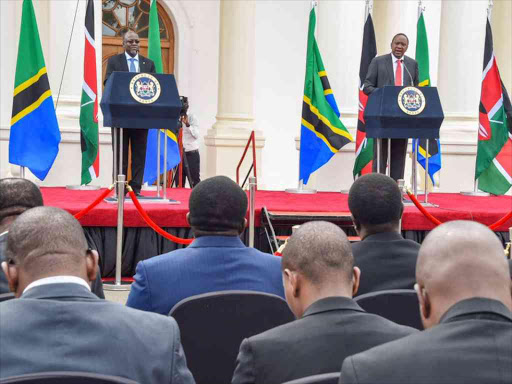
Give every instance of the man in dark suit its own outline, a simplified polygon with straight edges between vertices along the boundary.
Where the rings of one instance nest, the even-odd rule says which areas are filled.
[[[353,260],[350,244],[344,232],[332,223],[319,221],[304,224],[292,235],[283,251],[282,268],[286,299],[290,308],[299,320],[275,328],[244,340],[241,345],[236,367],[232,381],[233,384],[246,384],[253,383],[278,384],[306,376],[339,371],[342,362],[346,357],[373,347],[417,332],[411,328],[399,325],[376,315],[367,313],[352,300],[353,294],[357,291],[360,273],[359,269],[353,266]]]
[[[375,173],[359,177],[352,185],[349,192],[349,206],[356,231],[362,240],[351,245],[356,264],[362,271],[361,281],[358,294],[391,289],[412,289],[415,283],[415,272],[417,256],[420,248],[419,244],[411,240],[404,239],[400,232],[400,221],[403,211],[402,195],[395,181],[385,175]]]
[[[503,255],[502,245],[493,232],[479,223],[466,221],[451,221],[436,228],[425,238],[420,251],[416,272],[417,280],[416,290],[419,299],[421,319],[426,330],[403,339],[386,344],[346,359],[343,365],[340,382],[344,384],[363,383],[402,383],[429,384],[433,383],[472,384],[512,383],[512,284]]]
[[[7,237],[9,228],[12,222],[21,214],[30,208],[43,206],[43,198],[41,192],[37,186],[29,180],[20,178],[6,178],[0,180],[0,263],[5,261],[5,255],[7,244]],[[98,268],[96,278],[91,283],[92,292],[101,299],[105,299],[100,269]],[[0,268],[0,293],[8,293],[9,289],[5,275]]]
[[[0,341],[0,379],[12,376],[47,371],[72,371],[91,372],[125,377],[141,383],[195,383],[188,368],[180,340],[179,329],[174,319],[131,309],[119,304],[99,299],[90,292],[89,282],[96,277],[98,253],[87,248],[87,243],[79,222],[68,213],[58,208],[48,207],[35,207],[21,214],[12,225],[8,235],[7,262],[1,263],[12,290],[18,298],[0,303]]]
[[[404,86],[417,86],[419,82],[419,78],[418,63],[413,59],[405,55],[409,44],[409,39],[405,34],[399,33],[392,38],[391,47],[392,53],[376,57],[371,61],[364,84],[363,92],[369,96],[377,87],[378,89],[387,85]],[[404,175],[405,162],[408,139],[391,139],[391,166],[390,175],[394,180],[403,179]],[[386,168],[388,145],[388,140],[383,138],[380,163],[380,173],[385,173]],[[373,172],[377,172],[377,153],[376,140],[374,140]]]
[[[281,258],[245,246],[239,238],[247,223],[245,218],[247,211],[247,195],[236,183],[224,176],[217,176],[204,180],[195,186],[190,196],[187,218],[195,236],[193,243],[186,248],[173,251],[138,263],[127,304],[131,307],[167,315],[176,303],[188,297],[204,293],[229,290],[249,290],[270,293],[284,297],[281,275]]]
[[[115,71],[123,71],[152,73],[156,72],[155,65],[153,61],[139,54],[139,38],[138,34],[130,30],[123,37],[123,46],[125,50],[123,53],[110,57],[108,61],[104,84],[106,83],[110,75]],[[143,179],[146,153],[147,135],[147,129],[129,129],[123,130],[123,174],[127,176],[129,141],[131,144],[132,164],[131,168],[132,172],[132,178],[129,183],[136,194],[140,194]],[[112,128],[112,135],[114,135],[114,128]],[[117,152],[119,155],[119,142]]]

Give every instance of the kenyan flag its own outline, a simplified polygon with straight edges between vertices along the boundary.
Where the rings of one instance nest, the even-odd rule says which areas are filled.
[[[364,112],[367,103],[368,97],[363,91],[363,86],[370,63],[377,53],[375,33],[371,14],[368,14],[364,27],[363,41],[359,75],[360,79],[359,84],[359,109],[356,142],[356,157],[353,170],[353,177],[372,172],[373,150],[373,139],[366,137],[365,127]]]
[[[512,110],[509,97],[500,77],[496,59],[494,55],[492,32],[489,20],[487,20],[481,95],[479,114],[478,146],[475,177],[478,181],[478,189],[497,195],[505,194],[512,185]]]
[[[84,65],[84,78],[81,102],[80,117],[80,125],[81,129],[80,133],[82,158],[81,185],[88,184],[99,175],[99,150],[98,127],[98,111],[97,88],[96,56],[94,26],[94,7],[93,0],[88,0],[87,5],[85,21],[85,42]]]

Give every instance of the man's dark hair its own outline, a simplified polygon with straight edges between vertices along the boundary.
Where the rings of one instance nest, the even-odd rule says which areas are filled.
[[[42,206],[30,209],[21,214],[13,223],[10,228],[7,239],[7,250],[6,254],[8,259],[13,259],[16,264],[22,264],[25,269],[29,269],[41,275],[58,270],[68,270],[73,268],[82,261],[88,248],[83,230],[79,222],[67,212],[59,208]]]
[[[407,44],[409,44],[409,40],[408,36],[404,33],[398,33],[393,37],[392,42],[393,43],[396,37],[400,36],[404,36],[407,40]]]
[[[18,215],[31,208],[41,206],[43,205],[43,197],[38,187],[32,182],[26,179],[18,178],[5,178],[0,180],[0,223],[5,217]]]
[[[320,284],[326,279],[333,275],[344,277],[348,282],[351,281],[354,262],[351,246],[349,241],[343,230],[334,224],[323,221],[313,221],[301,225],[293,234],[288,241],[286,246],[283,251],[282,260],[282,269],[288,268],[288,269],[299,272],[314,284]]]
[[[399,188],[396,182],[386,175],[376,173],[372,173],[358,178],[352,185],[350,189],[348,202],[351,213],[355,221],[361,225],[366,226],[371,226],[392,223],[398,223],[401,217],[403,209],[402,196]]]
[[[215,176],[202,181],[194,187],[190,196],[189,203],[189,221],[191,226],[201,231],[214,232],[221,232],[233,230],[242,231],[244,227],[248,202],[246,194],[238,185],[226,176]]]

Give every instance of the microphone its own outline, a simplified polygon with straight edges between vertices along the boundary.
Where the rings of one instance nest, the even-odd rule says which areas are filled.
[[[405,64],[403,59],[400,59],[401,62],[408,73],[411,81],[411,86],[415,86],[413,80],[412,76],[410,72]]]

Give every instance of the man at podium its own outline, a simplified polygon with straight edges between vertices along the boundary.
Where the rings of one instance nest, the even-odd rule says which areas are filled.
[[[122,71],[152,73],[156,73],[155,66],[153,61],[139,54],[139,46],[140,42],[138,34],[130,30],[123,35],[123,47],[125,51],[123,53],[110,57],[108,61],[104,84],[106,83],[110,75],[115,71]],[[132,177],[129,183],[136,194],[139,195],[142,186],[145,163],[147,138],[148,129],[125,129],[123,132],[123,174],[127,176],[129,141],[131,144],[132,163],[131,165]],[[112,128],[112,135],[114,135],[114,128]],[[116,152],[119,153],[119,145]],[[114,179],[115,175],[116,170],[114,170]]]
[[[399,33],[393,37],[391,44],[391,53],[376,57],[371,61],[364,84],[363,92],[369,96],[376,89],[387,85],[396,86],[417,86],[419,82],[419,78],[418,63],[413,59],[405,55],[409,44],[409,39],[404,33]],[[395,181],[404,178],[405,161],[407,149],[408,139],[391,139],[391,149],[390,160],[391,164],[390,175]],[[380,162],[380,173],[385,173],[388,153],[388,139],[382,139],[382,144]],[[374,140],[374,154],[372,171],[377,173],[377,140]]]

